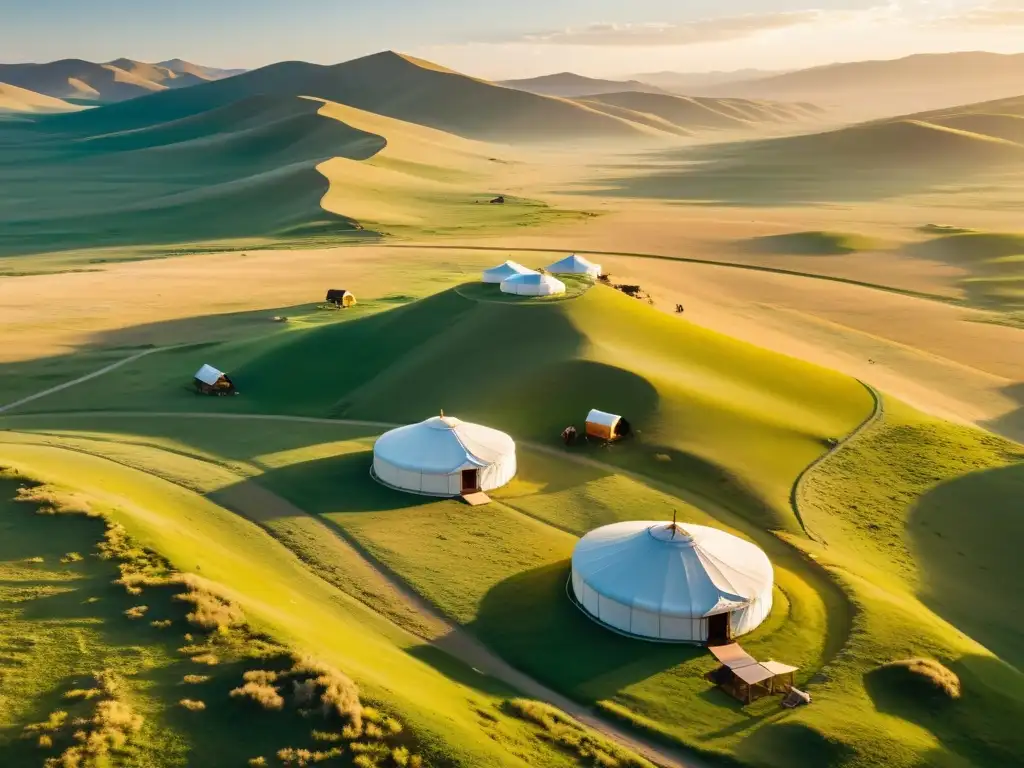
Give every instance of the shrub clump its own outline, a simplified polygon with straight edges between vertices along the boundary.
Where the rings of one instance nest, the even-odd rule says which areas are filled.
[[[215,631],[245,624],[245,617],[240,607],[214,593],[207,583],[191,575],[181,576],[181,581],[187,588],[186,592],[175,595],[175,600],[190,603],[193,607],[186,617],[191,624],[208,631]]]
[[[173,625],[173,621],[169,619],[163,620],[155,620],[149,623],[151,626],[157,629],[166,629]]]
[[[954,700],[961,698],[961,682],[956,674],[936,660],[924,658],[915,658],[891,662],[882,666],[879,671],[895,678],[902,678],[901,683],[924,694],[937,694],[949,699]]]
[[[69,552],[64,555],[59,561],[63,564],[67,564],[79,562],[83,561],[83,556],[77,552]]]
[[[262,708],[276,711],[284,708],[284,700],[277,687],[271,685],[267,683],[253,682],[246,682],[241,686],[232,690],[229,695],[234,698],[247,698],[258,703]]]
[[[142,619],[148,610],[148,606],[144,605],[138,605],[124,611],[124,615],[130,619]]]
[[[204,675],[189,674],[184,676],[182,682],[185,684],[199,684],[204,683],[210,680],[210,676]]]
[[[179,701],[179,705],[190,711],[202,711],[206,709],[206,705],[203,701],[184,698]]]
[[[45,722],[29,725],[24,730],[25,737],[36,737],[41,748],[51,748],[56,737],[63,736],[74,743],[57,756],[49,758],[44,763],[44,768],[71,768],[108,764],[110,752],[122,749],[131,736],[141,729],[144,718],[134,712],[129,704],[120,698],[122,687],[120,680],[112,670],[94,673],[94,687],[86,689],[73,689],[65,694],[66,699],[83,702],[95,702],[90,715],[70,718],[66,711],[53,712]]]

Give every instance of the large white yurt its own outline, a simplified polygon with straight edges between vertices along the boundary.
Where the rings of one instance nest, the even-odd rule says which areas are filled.
[[[575,254],[573,254],[565,258],[552,264],[546,268],[546,271],[553,274],[586,274],[596,279],[601,273],[601,265],[593,263],[586,259]]]
[[[506,484],[515,476],[517,467],[514,441],[509,435],[494,429],[444,416],[443,411],[440,416],[391,430],[378,438],[374,446],[373,477],[384,484],[402,490],[425,495],[452,497],[467,493],[493,490]]]
[[[508,278],[516,275],[531,274],[535,273],[535,270],[530,269],[514,261],[509,260],[500,265],[487,270],[483,272],[482,282],[487,283],[499,283]]]
[[[510,277],[501,282],[500,290],[505,293],[530,296],[543,296],[563,294],[567,291],[564,283],[549,275],[534,272]]]
[[[572,556],[571,589],[580,608],[596,621],[620,633],[654,641],[721,644],[749,632],[763,622],[772,609],[773,568],[766,554],[758,546],[713,527],[670,522],[632,521],[603,526],[588,533],[577,543]]]

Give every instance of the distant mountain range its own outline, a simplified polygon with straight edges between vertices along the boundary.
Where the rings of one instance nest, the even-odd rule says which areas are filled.
[[[748,99],[762,101],[813,103],[827,108],[835,118],[861,119],[896,115],[912,111],[938,109],[974,102],[1012,97],[1024,92],[1024,54],[1010,55],[980,52],[920,54],[897,59],[839,63],[786,72],[751,69],[702,73],[660,72],[632,75],[622,80],[600,80],[569,73],[562,73],[529,79],[503,81],[503,85],[546,95],[574,97],[620,92],[672,93],[690,96]]]
[[[1024,54],[1008,55],[983,52],[920,54],[897,59],[832,64],[781,74],[703,87],[694,91],[700,95],[793,101],[810,101],[834,110],[847,111],[858,116],[875,117],[903,114],[909,111],[946,108],[966,103],[1013,97],[1024,92]]]
[[[41,64],[0,64],[0,82],[50,97],[80,103],[106,103],[126,100],[161,91],[191,86],[239,74],[240,70],[221,70],[176,60],[154,64],[123,58],[104,63],[98,63],[77,59],[67,59]]]
[[[699,92],[707,88],[733,83],[757,80],[786,73],[786,71],[761,70],[749,68],[730,71],[684,72],[663,71],[659,72],[630,75],[628,79],[651,85],[669,91],[687,93]]]
[[[649,83],[632,80],[623,81],[596,79],[569,72],[555,74],[527,79],[508,80],[497,82],[501,86],[543,95],[562,97],[577,97],[611,93],[631,92],[666,93],[663,89]]]
[[[716,99],[689,100],[666,93],[632,93],[627,91],[575,99],[556,98],[501,86],[451,71],[432,63],[393,52],[385,52],[331,66],[289,61],[187,88],[166,89],[139,99],[128,100],[76,117],[75,121],[102,121],[123,130],[181,119],[252,97],[315,97],[468,138],[509,143],[620,138],[656,138],[722,128],[748,129],[762,122],[774,123],[806,119],[815,113],[808,105],[770,106],[735,99],[721,106]],[[633,96],[650,97],[642,103],[629,99]]]

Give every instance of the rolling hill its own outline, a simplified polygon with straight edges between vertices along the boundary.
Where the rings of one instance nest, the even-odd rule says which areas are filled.
[[[955,106],[959,104],[1010,97],[1024,92],[1024,54],[1009,55],[981,52],[918,54],[894,60],[882,60],[832,64],[766,77],[711,86],[699,92],[704,95],[727,96],[762,99],[809,101],[851,114],[873,117]]]
[[[592,108],[609,112],[637,122],[652,116],[668,124],[687,131],[746,129],[773,123],[799,123],[820,119],[823,111],[813,104],[764,102],[741,99],[723,99],[680,96],[669,94],[622,92],[597,95],[576,100]]]
[[[184,88],[228,76],[228,71],[211,70],[179,60],[172,61],[174,68],[161,64],[153,64],[122,58],[107,63],[97,63],[76,59],[69,59],[40,64],[0,64],[0,81],[60,99],[70,99],[86,102],[116,102],[170,89]]]
[[[761,202],[879,199],[924,191],[942,185],[990,175],[1020,174],[1024,169],[1024,98],[1016,97],[856,124],[830,131],[708,147],[692,151],[666,153],[666,164],[678,163],[680,167],[612,183],[632,195]]]
[[[152,123],[155,119],[174,120],[255,95],[306,96],[329,100],[411,123],[416,123],[470,138],[505,142],[542,141],[562,139],[634,139],[657,134],[644,127],[570,101],[505,88],[447,70],[430,63],[388,51],[332,66],[295,62],[279,63],[236,76],[108,107],[96,121],[115,121],[124,128]]]
[[[662,88],[635,80],[624,81],[595,79],[567,72],[532,78],[500,81],[498,85],[542,95],[565,97],[577,97],[609,93],[629,92],[666,93]]]
[[[218,80],[244,73],[246,69],[226,69],[206,66],[176,58],[159,62],[158,65],[179,74],[189,74],[204,80]]]
[[[2,420],[0,461],[33,475],[64,480],[78,505],[99,495],[143,543],[219,582],[269,631],[324,653],[417,732],[444,732],[471,753],[455,765],[502,765],[509,724],[486,717],[456,728],[467,703],[437,676],[462,670],[418,646],[408,653],[430,667],[411,664],[384,641],[382,615],[407,623],[420,616],[380,583],[381,571],[516,668],[585,706],[659,738],[707,750],[709,763],[770,768],[1009,765],[1021,751],[1024,684],[1017,662],[1023,649],[1009,610],[1022,601],[998,590],[1016,575],[1012,548],[1021,527],[1012,502],[1021,482],[1022,448],[980,431],[927,418],[845,376],[727,338],[597,284],[569,299],[510,299],[493,286],[467,283],[420,300],[336,313],[305,307],[290,328],[268,328],[265,336],[168,350],[132,361],[115,376],[82,382],[71,397],[57,392]],[[683,520],[727,528],[756,542],[770,554],[779,588],[770,620],[742,643],[754,656],[791,661],[814,702],[781,716],[777,697],[741,707],[703,679],[715,665],[704,649],[636,642],[593,625],[565,600],[568,560],[577,536],[611,521],[664,518],[675,510]],[[446,413],[507,429],[517,440],[518,477],[481,508],[393,492],[369,478],[373,440],[386,424],[340,421],[347,418],[399,423],[423,419],[443,407]],[[625,414],[635,428],[634,438],[611,445],[562,446],[558,433],[594,405]],[[180,385],[202,360],[224,360],[244,394],[237,398],[197,398]],[[70,546],[42,545],[54,516],[37,516],[25,545],[22,523],[4,537],[12,558],[29,552],[56,561]],[[943,676],[953,693],[931,690],[921,666]],[[546,753],[521,756],[530,766],[560,765]],[[214,740],[183,726],[180,737],[199,743]],[[981,529],[965,520],[962,509],[979,509]],[[210,718],[231,701],[210,697]],[[472,370],[454,363],[472,349]],[[479,694],[469,704],[479,712],[488,701]],[[386,280],[381,291],[405,290]]]
[[[65,101],[15,86],[0,82],[0,113],[45,113],[77,111],[82,108]]]
[[[295,96],[252,95],[174,118],[137,100],[81,112],[82,120],[44,120],[0,131],[0,160],[13,184],[0,190],[0,253],[11,255],[98,247],[135,246],[162,249],[188,244],[296,242],[322,242],[324,238],[371,237],[380,232],[498,229],[582,214],[554,209],[540,202],[509,197],[505,206],[480,206],[495,194],[489,187],[505,166],[496,156],[500,149],[433,129],[332,102]]]
[[[626,78],[655,86],[661,89],[679,93],[694,93],[706,88],[732,83],[745,82],[781,74],[782,71],[752,69],[751,68],[729,71],[685,72],[664,71],[631,75]]]

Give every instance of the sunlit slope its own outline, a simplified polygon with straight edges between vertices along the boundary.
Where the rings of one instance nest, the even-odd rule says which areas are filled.
[[[300,333],[234,373],[246,393],[245,409],[391,421],[414,421],[444,411],[506,429],[517,437],[557,445],[560,431],[570,423],[580,427],[589,407],[624,414],[639,432],[639,439],[607,453],[609,461],[687,476],[682,484],[715,496],[724,494],[767,527],[795,525],[787,506],[790,485],[800,470],[825,449],[825,440],[851,431],[870,411],[869,393],[855,380],[729,339],[659,312],[600,285],[576,300],[530,305],[467,298],[458,291],[476,287],[467,286],[367,319]],[[306,381],[302,397],[293,397],[284,379]]]
[[[649,135],[651,130],[571,101],[533,94],[502,87],[447,70],[431,63],[390,52],[386,52],[331,66],[294,62],[286,62],[191,88],[167,91],[152,97],[116,105],[109,114],[126,126],[146,124],[156,116],[165,121],[180,118],[255,95],[282,96],[306,96],[330,100],[404,121],[421,124],[471,138],[509,142],[599,138],[637,139]]]
[[[276,235],[310,227],[338,233],[351,232],[354,226],[348,219],[325,213],[319,205],[328,185],[315,166],[330,157],[368,158],[385,146],[383,138],[319,116],[316,103],[297,98],[255,97],[188,117],[125,129],[114,116],[95,109],[82,124],[62,120],[56,129],[48,122],[38,125],[29,140],[0,152],[0,156],[11,157],[5,171],[15,183],[0,192],[0,221],[6,223],[0,236],[0,250],[12,252],[119,244],[155,244]]]
[[[798,122],[818,118],[822,111],[811,104],[769,102],[738,99],[703,98],[640,92],[619,92],[589,96],[577,100],[596,109],[605,110],[629,110],[640,115],[654,116],[678,128],[690,130],[747,129],[763,124]]]
[[[75,111],[81,108],[62,100],[6,83],[0,82],[0,114],[7,113],[41,113]]]
[[[338,121],[355,129],[385,138],[384,148],[367,158],[334,157],[317,166],[331,186],[321,203],[325,210],[355,221],[368,230],[391,233],[412,229],[437,232],[457,229],[464,232],[480,226],[489,230],[511,224],[523,225],[539,218],[547,219],[563,215],[537,202],[508,198],[504,206],[484,205],[493,195],[492,187],[503,174],[505,165],[493,155],[501,149],[437,130],[332,102],[324,102],[320,114],[325,121]]]
[[[253,523],[195,493],[170,482],[108,460],[52,447],[0,441],[0,466],[17,469],[37,479],[74,489],[95,508],[108,512],[114,521],[124,525],[133,539],[158,552],[183,572],[198,573],[225,588],[228,595],[243,607],[249,620],[278,639],[337,666],[353,677],[370,696],[395,709],[447,765],[460,766],[494,765],[520,768],[543,755],[525,755],[520,744],[509,751],[501,741],[523,739],[510,723],[492,734],[479,726],[478,709],[506,691],[478,674],[469,685],[454,681],[418,655],[470,679],[470,671],[434,651],[311,573],[298,558]]]

